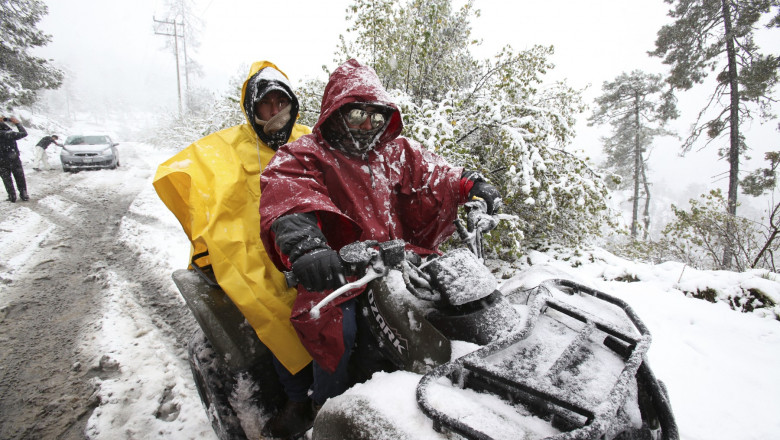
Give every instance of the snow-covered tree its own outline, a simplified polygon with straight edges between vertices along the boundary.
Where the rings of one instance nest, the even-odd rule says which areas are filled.
[[[665,227],[662,238],[657,242],[641,243],[641,256],[645,258],[656,256],[655,261],[681,261],[698,268],[723,269],[722,255],[725,247],[731,247],[732,251],[734,269],[741,271],[758,268],[767,269],[777,273],[778,266],[774,256],[780,249],[780,204],[775,199],[777,184],[777,174],[780,167],[780,152],[766,152],[765,157],[769,164],[766,168],[760,168],[747,175],[742,181],[743,193],[753,196],[770,195],[765,219],[754,220],[728,214],[727,209],[727,202],[720,189],[712,190],[696,199],[690,199],[688,209],[671,206],[676,218]]]
[[[752,262],[751,267],[767,267],[777,273],[777,264],[775,260],[775,254],[780,247],[780,202],[776,198],[776,193],[778,180],[777,175],[780,168],[780,151],[765,152],[765,158],[769,163],[768,167],[755,170],[743,179],[741,183],[745,194],[757,197],[769,193],[770,200],[765,221],[760,226],[764,239],[764,243]]]
[[[665,249],[664,255],[667,261],[680,261],[700,269],[722,269],[722,255],[726,247],[731,247],[735,268],[741,272],[750,268],[764,242],[761,237],[760,225],[748,219],[728,214],[726,208],[727,202],[719,188],[689,201],[690,208],[685,209],[672,205],[675,219],[665,226],[663,237],[655,246]]]
[[[347,19],[353,22],[348,31],[354,34],[354,43],[349,43],[342,37],[340,50],[341,60],[353,57],[371,65],[379,74],[387,90],[400,90],[412,97],[418,106],[424,99],[439,102],[449,90],[467,87],[475,79],[473,75],[477,73],[476,64],[468,48],[477,42],[470,39],[471,29],[469,20],[472,15],[478,16],[479,12],[473,8],[473,1],[469,0],[459,10],[453,10],[450,0],[411,0],[403,3],[392,0],[356,0],[348,9]]]
[[[337,56],[340,61],[353,56],[373,66],[402,109],[405,127],[404,133],[457,165],[481,172],[500,189],[504,198],[504,213],[517,215],[517,221],[507,224],[492,236],[493,248],[515,254],[524,249],[539,248],[553,244],[577,244],[599,232],[601,227],[610,222],[606,201],[607,189],[600,176],[589,168],[586,162],[566,150],[574,134],[575,116],[584,110],[580,93],[563,83],[544,85],[543,77],[554,65],[549,61],[553,48],[539,46],[517,53],[508,46],[490,60],[475,61],[470,54],[470,18],[479,14],[470,1],[457,11],[453,11],[450,0],[411,0],[400,5],[389,1],[368,2],[357,0],[351,7],[354,38],[344,41]]]
[[[722,156],[726,157],[730,165],[727,212],[736,216],[739,178],[739,165],[741,156],[748,148],[740,131],[741,124],[753,118],[755,105],[767,118],[770,103],[774,101],[772,91],[778,80],[778,56],[761,54],[754,38],[760,20],[780,7],[779,0],[664,0],[674,6],[668,14],[676,21],[661,28],[656,41],[656,48],[650,55],[661,57],[672,67],[667,82],[675,88],[685,90],[703,82],[712,73],[716,74],[715,88],[693,127],[690,135],[683,145],[683,150],[687,152],[704,132],[709,139],[708,143],[728,135],[728,143],[718,151]],[[731,246],[725,246],[722,266],[730,268],[733,256]],[[780,27],[780,13],[769,22],[769,27]],[[707,112],[712,109],[714,116]]]
[[[631,238],[636,239],[639,227],[639,199],[644,197],[645,203],[643,215],[644,238],[646,239],[649,229],[650,184],[647,178],[647,166],[645,154],[656,136],[672,134],[663,127],[668,120],[678,116],[674,98],[670,92],[664,91],[661,75],[655,75],[636,70],[629,74],[623,73],[610,82],[604,82],[602,88],[603,94],[596,99],[597,108],[589,120],[589,124],[610,124],[613,130],[612,135],[603,139],[606,156],[605,167],[633,184]]]
[[[299,116],[298,123],[311,127],[313,127],[319,117],[323,93],[326,83],[320,79],[308,79],[303,83],[298,85],[294,90],[299,102]]]
[[[48,12],[46,4],[40,0],[0,0],[0,105],[5,108],[32,104],[36,100],[38,91],[45,89],[56,89],[62,84],[63,73],[51,64],[51,61],[31,55],[29,51],[34,48],[43,46],[51,42],[51,37],[35,27]]]

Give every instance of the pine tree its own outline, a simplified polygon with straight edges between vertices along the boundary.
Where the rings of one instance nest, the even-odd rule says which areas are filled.
[[[778,56],[761,54],[754,40],[754,35],[760,20],[780,5],[777,0],[664,0],[675,7],[668,13],[676,21],[661,28],[656,41],[656,48],[650,55],[664,58],[664,63],[672,66],[667,82],[676,89],[687,90],[704,81],[712,71],[716,73],[716,86],[709,100],[700,113],[690,135],[683,145],[683,151],[688,151],[703,132],[709,138],[707,144],[728,134],[728,145],[718,152],[727,158],[730,166],[727,211],[729,215],[736,216],[740,157],[748,148],[740,131],[741,123],[754,118],[754,108],[747,104],[756,104],[764,117],[768,115],[768,106],[773,101],[771,93],[778,80]],[[732,246],[726,246],[723,257],[723,268],[731,267],[733,255]],[[769,26],[780,27],[780,14],[770,21]],[[716,109],[714,116],[709,120],[706,112],[712,108]]]
[[[629,74],[623,73],[611,82],[604,82],[602,88],[603,94],[595,100],[598,107],[589,120],[590,125],[609,123],[613,128],[613,135],[604,139],[604,150],[607,154],[606,167],[622,177],[633,182],[633,193],[631,237],[636,239],[638,230],[639,204],[642,191],[645,199],[643,218],[645,240],[649,230],[649,208],[650,194],[645,153],[656,136],[672,134],[663,127],[668,120],[678,117],[675,100],[671,92],[664,92],[661,75],[654,75],[635,70]]]
[[[51,37],[35,27],[41,18],[48,13],[47,6],[40,0],[0,0],[0,105],[9,109],[16,106],[33,104],[37,97],[37,92],[43,89],[56,89],[62,84],[63,73],[51,65],[51,61],[30,55],[30,49],[46,45],[51,41]]]

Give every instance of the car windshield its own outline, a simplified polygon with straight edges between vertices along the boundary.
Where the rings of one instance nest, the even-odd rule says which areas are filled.
[[[107,136],[83,136],[79,135],[77,136],[72,136],[68,137],[65,143],[68,145],[95,145],[106,144],[110,143],[110,142]]]

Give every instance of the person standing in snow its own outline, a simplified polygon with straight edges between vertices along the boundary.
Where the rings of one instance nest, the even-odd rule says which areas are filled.
[[[59,139],[57,135],[51,135],[49,136],[45,136],[41,138],[34,148],[34,156],[33,169],[37,171],[44,169],[48,170],[51,169],[48,160],[46,149],[53,143],[58,146],[62,147],[62,145],[56,141]]]
[[[247,122],[211,134],[195,142],[160,165],[152,182],[160,198],[176,216],[192,244],[190,257],[192,266],[203,268],[210,266],[218,283],[242,313],[261,341],[273,354],[280,366],[291,375],[310,375],[311,358],[303,347],[289,321],[295,290],[288,287],[284,276],[274,265],[264,250],[260,239],[258,206],[261,197],[259,176],[280,146],[311,132],[310,128],[296,123],[300,106],[286,75],[270,61],[253,62],[241,92],[241,104]],[[288,397],[296,398],[298,392],[284,387]]]
[[[303,344],[314,359],[314,376],[312,384],[301,383],[300,388],[311,387],[311,398],[296,405],[297,417],[290,416],[281,422],[304,424],[328,398],[341,394],[350,384],[347,366],[357,334],[354,297],[361,293],[359,289],[341,297],[321,310],[319,319],[311,318],[308,310],[328,293],[345,283],[345,269],[336,251],[354,241],[404,239],[408,249],[423,255],[435,253],[439,244],[453,233],[458,206],[475,196],[485,200],[492,215],[501,203],[499,192],[480,175],[451,165],[413,141],[399,136],[403,128],[401,114],[384,89],[374,70],[351,59],[334,71],[324,91],[320,115],[312,133],[282,147],[261,175],[261,188],[264,194],[260,204],[261,232],[265,248],[279,270],[291,270],[300,282],[291,320]],[[293,434],[309,428],[271,425],[277,432]]]
[[[24,201],[29,200],[23,166],[21,161],[18,147],[16,141],[27,136],[27,132],[18,119],[14,117],[2,117],[0,124],[0,177],[3,181],[8,195],[8,200],[13,203],[17,201],[17,196],[16,189],[19,191],[19,198]],[[13,131],[6,121],[16,125],[17,131]],[[14,179],[16,183],[16,188],[14,187]]]

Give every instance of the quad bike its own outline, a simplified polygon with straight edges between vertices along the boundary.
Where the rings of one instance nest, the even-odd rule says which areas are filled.
[[[308,434],[311,439],[459,438],[476,439],[520,438],[527,439],[678,439],[678,432],[667,393],[650,368],[645,356],[651,340],[647,328],[626,302],[566,279],[551,279],[523,291],[500,292],[497,280],[482,262],[481,233],[494,227],[497,219],[486,214],[484,201],[468,202],[467,228],[457,221],[459,234],[469,249],[456,249],[434,258],[422,258],[405,250],[403,241],[353,243],[339,250],[341,259],[361,278],[334,291],[309,312],[316,319],[321,307],[348,290],[367,285],[365,292],[358,296],[359,335],[353,358],[376,356],[383,371],[401,370],[420,375],[414,393],[419,411],[432,421],[426,433],[411,431],[372,402],[373,397],[348,392],[325,402]],[[259,424],[285,401],[277,381],[268,351],[206,270],[174,272],[173,279],[201,327],[189,345],[190,362],[198,390],[214,429],[220,439],[261,438]],[[457,343],[477,347],[464,355],[453,356],[453,348]],[[354,369],[356,381],[368,380],[373,372]],[[296,283],[289,273],[288,283]]]

